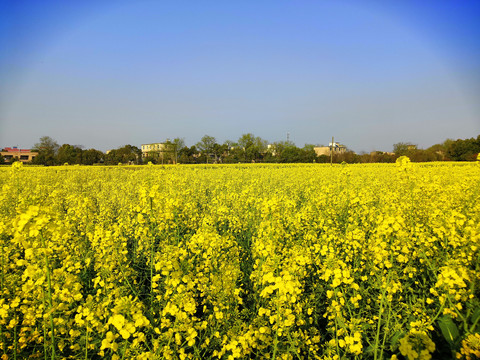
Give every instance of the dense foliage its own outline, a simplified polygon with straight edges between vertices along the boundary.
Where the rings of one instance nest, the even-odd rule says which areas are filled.
[[[142,156],[142,152],[137,146],[127,145],[111,150],[106,153],[93,149],[84,150],[82,146],[64,144],[60,146],[51,138],[47,136],[40,138],[40,142],[34,145],[34,150],[39,152],[32,163],[38,165],[53,165],[76,164],[85,165],[102,164],[106,165],[129,164],[190,164],[220,163],[225,164],[252,163],[331,163],[394,163],[399,156],[408,156],[412,162],[457,161],[474,161],[480,152],[480,134],[476,138],[452,140],[448,139],[441,144],[436,144],[426,149],[418,149],[415,144],[401,142],[393,145],[393,153],[380,151],[358,154],[350,150],[340,153],[335,153],[331,159],[329,155],[317,155],[314,149],[315,145],[307,144],[302,148],[297,147],[292,141],[280,141],[272,143],[248,133],[243,135],[235,142],[227,140],[222,144],[217,143],[215,137],[205,135],[196,145],[189,147],[185,146],[184,139],[178,138],[164,141],[162,150],[150,151],[147,156]],[[3,159],[0,154],[0,165]]]
[[[480,355],[480,268],[480,166],[475,163],[443,163],[413,164],[404,156],[395,164],[357,165],[214,165],[206,166],[24,167],[19,163],[0,169],[0,281],[0,359],[48,358],[53,359],[196,359],[215,358],[408,359],[451,358],[474,359]]]

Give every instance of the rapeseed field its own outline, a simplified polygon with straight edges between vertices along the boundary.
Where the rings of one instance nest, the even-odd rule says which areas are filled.
[[[480,359],[480,165],[476,163],[444,163],[412,164],[404,157],[394,164],[344,165],[212,165],[194,166],[30,167],[18,165],[0,168],[0,359],[410,359]]]

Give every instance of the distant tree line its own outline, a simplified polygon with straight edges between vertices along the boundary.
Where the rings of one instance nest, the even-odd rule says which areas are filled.
[[[273,163],[279,163],[312,162],[317,158],[314,150],[314,145],[306,145],[302,148],[297,148],[293,142],[285,141],[275,142],[270,144],[265,140],[250,133],[242,135],[237,141],[232,141],[228,140],[222,144],[219,144],[214,137],[207,135],[203,136],[200,142],[191,147],[184,147],[178,150],[178,163],[197,163],[262,163],[266,162]]]
[[[402,142],[394,144],[392,153],[379,151],[375,151],[370,153],[357,154],[350,151],[340,154],[334,154],[333,158],[333,162],[338,163],[346,162],[347,163],[394,163],[399,156],[408,156],[412,162],[452,161],[475,161],[480,151],[480,134],[476,138],[472,138],[463,140],[461,139],[456,140],[448,139],[442,143],[433,145],[426,149],[419,149],[418,146],[409,142]],[[317,158],[316,162],[330,162],[329,156],[322,155]]]
[[[182,163],[278,163],[328,163],[332,160],[329,155],[323,155],[317,156],[314,150],[315,145],[307,144],[302,148],[297,147],[292,141],[281,141],[270,144],[265,140],[249,133],[243,135],[236,141],[227,141],[220,145],[213,136],[205,135],[195,146],[187,147],[181,142],[183,146],[175,147],[177,152],[177,162]],[[480,150],[480,134],[476,138],[455,140],[448,139],[440,144],[436,144],[426,149],[420,149],[415,145],[409,142],[393,144],[393,153],[377,151],[369,153],[357,154],[350,150],[340,153],[333,153],[333,163],[394,163],[399,156],[405,155],[415,162],[448,161],[475,161]],[[152,163],[156,163],[155,159],[149,159]],[[175,139],[174,144],[179,140]]]
[[[142,152],[137,146],[127,145],[104,153],[95,149],[84,149],[83,146],[64,144],[59,146],[57,142],[48,136],[41,137],[39,142],[31,150],[39,153],[31,163],[39,165],[72,165],[77,164],[86,165],[103,164],[107,165],[128,164],[160,164],[179,163],[183,164],[230,163],[327,163],[331,161],[330,155],[323,155],[317,156],[314,149],[316,145],[308,144],[300,148],[290,141],[280,141],[269,144],[266,140],[249,133],[243,135],[236,141],[227,141],[222,144],[217,143],[216,137],[204,135],[198,143],[190,147],[186,146],[184,140],[180,138],[164,142],[164,146],[161,151],[149,153],[149,157],[142,157]],[[436,144],[426,149],[419,149],[413,143],[403,142],[394,144],[392,153],[377,151],[369,153],[357,154],[350,150],[340,153],[335,153],[332,159],[334,163],[384,163],[395,162],[399,156],[406,155],[414,162],[445,161],[475,161],[480,151],[480,134],[476,138],[452,140],[448,139],[440,144]],[[0,164],[6,162],[0,155]]]
[[[40,142],[33,146],[32,151],[39,153],[33,160],[31,164],[38,165],[44,165],[48,166],[57,165],[73,165],[77,164],[82,165],[91,165],[98,164],[115,165],[121,163],[141,164],[141,149],[131,145],[126,145],[120,148],[111,151],[107,153],[94,149],[85,149],[80,145],[76,145],[64,144],[60,146],[55,140],[48,136],[40,137]]]
[[[409,157],[411,161],[418,162],[441,161],[475,161],[480,151],[480,134],[476,137],[478,138],[462,139],[455,140],[449,139],[440,144],[436,144],[426,149],[419,149],[414,145],[410,143],[398,143],[394,145],[394,152],[396,157],[404,155]]]

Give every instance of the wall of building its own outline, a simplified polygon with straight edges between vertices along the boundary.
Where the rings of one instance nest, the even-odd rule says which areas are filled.
[[[2,155],[6,162],[11,162],[14,158],[18,161],[25,162],[31,162],[38,154],[38,152],[32,152],[31,150],[27,149],[8,148],[4,148],[0,153]]]
[[[326,155],[330,156],[331,152],[331,150],[330,146],[318,146],[313,148],[317,156]],[[337,144],[337,145],[333,147],[333,152],[334,154],[338,154],[345,153],[346,151],[346,146]]]

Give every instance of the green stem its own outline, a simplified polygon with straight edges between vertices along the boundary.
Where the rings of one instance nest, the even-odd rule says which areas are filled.
[[[387,332],[386,328],[388,328],[390,323],[391,315],[391,304],[392,303],[388,302],[388,314],[385,326],[384,334],[381,349],[381,356],[383,356],[383,349],[384,351],[387,336]]]
[[[123,270],[122,266],[117,267],[119,268],[121,272],[124,279],[134,295],[138,297],[138,293],[137,292],[130,283],[124,271]]]
[[[473,294],[476,287],[476,277],[474,277],[470,285],[470,292]],[[473,333],[476,326],[480,319],[480,317],[477,317],[476,321],[473,323],[469,330],[469,332]],[[480,253],[477,257],[477,260],[475,266],[475,271],[474,273],[478,274],[479,267],[480,261]]]
[[[378,355],[378,350],[380,333],[382,317],[384,301],[385,297],[386,290],[389,284],[389,275],[387,275],[387,279],[385,287],[383,288],[380,305],[379,313],[378,317],[377,330],[375,338],[374,355],[374,360],[377,360],[378,356],[382,359],[383,357],[383,349],[380,349],[380,355],[379,355]]]
[[[441,304],[440,308],[435,316],[430,320],[429,325],[432,325],[440,315],[442,313],[445,306],[445,305],[446,300],[443,304]]]
[[[127,345],[127,341],[125,341],[125,343],[123,351],[122,360],[125,359],[126,349]]]
[[[291,332],[287,332],[287,336],[289,340],[291,345],[290,347],[290,351],[292,351],[296,356],[299,360],[301,360],[301,358],[292,339],[290,333]]]
[[[276,328],[275,333],[274,344],[273,357],[272,355],[273,360],[275,360],[278,347],[278,334],[279,316],[278,314],[279,310],[279,301],[277,298],[276,305]]]
[[[0,287],[0,291],[3,295],[3,291],[5,280],[5,269],[4,271],[5,265],[4,255],[3,246],[3,241],[0,245],[2,249],[1,254],[1,270]]]
[[[0,340],[3,344],[3,354],[6,354],[6,343],[3,333],[3,326],[0,326]]]
[[[154,260],[154,251],[153,246],[154,248],[154,243],[152,234],[151,233],[150,240],[150,266],[150,309],[152,308],[153,304],[154,293],[153,282],[153,276],[154,278],[153,272],[154,266],[153,268]]]
[[[469,330],[470,333],[473,333],[475,329],[477,324],[479,323],[480,317],[478,317],[474,323],[472,325]]]
[[[42,316],[43,339],[44,351],[44,359],[47,360],[47,345],[46,340],[47,336],[45,322]],[[43,296],[42,301],[44,312],[46,308],[45,299],[45,291],[42,286],[42,290]]]
[[[339,340],[338,339],[338,324],[337,319],[338,317],[336,313],[335,315],[335,335],[337,354],[340,358]],[[338,300],[337,293],[337,289],[335,289],[334,294],[335,294],[335,298],[336,302]],[[335,310],[336,312],[336,309]]]
[[[17,347],[18,349],[17,342],[18,344],[17,337],[17,323],[16,325],[17,317],[15,313],[14,320],[15,318],[14,335],[14,360],[18,359],[17,358]]]
[[[154,290],[153,286],[154,260],[154,230],[153,225],[152,218],[154,214],[153,209],[153,198],[150,197],[149,206],[149,218],[150,240],[150,309],[152,309],[153,303],[154,293],[153,295]]]
[[[87,322],[86,328],[86,332],[85,349],[85,360],[88,360],[88,338],[89,334],[88,329],[88,324]]]
[[[51,332],[51,359],[54,360],[55,358],[55,337],[53,315],[52,289],[51,280],[50,267],[47,254],[47,250],[45,240],[42,234],[40,236],[42,242],[42,246],[44,250],[44,258],[45,262],[47,279],[48,289],[48,302],[50,309],[49,308],[50,315],[49,313]]]

